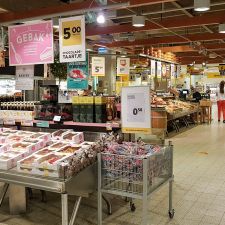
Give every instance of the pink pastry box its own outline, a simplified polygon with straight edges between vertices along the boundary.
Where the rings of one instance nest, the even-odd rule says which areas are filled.
[[[35,146],[34,152],[39,151],[37,150],[41,150],[40,149],[45,147],[47,143],[42,139],[38,139],[32,138],[28,137],[30,138],[24,138],[23,142],[26,143],[34,144]]]
[[[25,155],[23,152],[11,151],[7,151],[9,152],[1,153],[0,156],[0,169],[7,170],[12,169],[10,168],[16,167],[17,163],[17,161],[21,160]]]
[[[74,143],[79,144],[83,142],[84,140],[84,136],[83,132],[76,132],[70,131],[68,132],[64,134],[63,133],[62,139],[65,141]]]
[[[58,130],[52,133],[52,139],[57,140],[62,140],[63,135],[67,133],[67,132],[71,132],[74,130],[65,129],[62,129]]]
[[[31,137],[30,135],[30,138],[38,139],[42,139],[45,143],[49,143],[47,142],[51,141],[51,134],[46,132],[36,132],[38,133],[34,133]]]
[[[27,154],[27,155],[31,154],[36,151],[37,148],[35,143],[23,142],[17,142],[19,143],[14,143],[10,145],[10,150],[15,151],[19,151],[28,153]]]
[[[40,170],[58,171],[59,171],[61,164],[63,161],[70,160],[72,157],[72,155],[65,154],[61,154],[56,152],[52,152],[54,153],[51,153],[38,159],[37,161],[36,168],[38,168]]]
[[[69,145],[68,144],[67,142],[57,141],[47,147],[49,148],[49,149],[57,151],[58,150]]]
[[[17,164],[17,171],[20,172],[29,173],[34,174],[35,166],[37,159],[41,157],[42,156],[38,156],[33,154],[34,155],[31,155],[18,161]]]

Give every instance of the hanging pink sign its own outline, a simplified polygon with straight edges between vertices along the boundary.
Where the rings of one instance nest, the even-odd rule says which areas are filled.
[[[48,63],[53,63],[54,59],[53,38],[53,30],[52,21],[46,21],[33,24],[29,24],[13,26],[9,26],[9,63],[11,66],[16,65],[43,64]]]

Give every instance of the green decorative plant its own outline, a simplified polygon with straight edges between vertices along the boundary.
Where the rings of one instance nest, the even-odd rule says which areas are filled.
[[[56,57],[55,55],[54,63],[50,64],[50,70],[52,74],[54,77],[59,79],[59,84],[62,80],[66,80],[67,78],[67,64],[65,63],[60,63],[59,59],[59,55],[57,55]]]

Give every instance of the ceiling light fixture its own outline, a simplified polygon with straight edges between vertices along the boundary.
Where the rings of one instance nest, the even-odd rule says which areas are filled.
[[[145,16],[136,15],[132,17],[132,25],[135,27],[141,27],[145,26]]]
[[[202,12],[207,11],[210,9],[210,0],[194,0],[194,10],[198,12]]]
[[[217,58],[217,54],[214,53],[210,53],[209,56],[210,59],[214,59]]]
[[[225,33],[225,23],[221,24],[219,24],[219,33]]]
[[[100,13],[97,17],[97,23],[102,24],[106,23],[105,22],[105,18],[104,14]]]

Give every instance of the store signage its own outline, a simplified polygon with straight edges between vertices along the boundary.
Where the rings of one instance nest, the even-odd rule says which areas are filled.
[[[156,61],[155,60],[151,60],[151,75],[155,76],[156,74]]]
[[[87,89],[88,87],[88,61],[84,62],[78,62],[68,63],[67,66],[67,88],[70,89]],[[88,60],[88,57],[87,58]]]
[[[212,67],[214,66],[206,68],[205,67],[204,73],[207,77],[208,78],[221,78],[220,71],[219,72],[219,67],[217,66]]]
[[[108,53],[108,49],[104,47],[100,47],[99,49],[98,47],[98,54],[104,54]]]
[[[219,64],[219,71],[221,76],[225,76],[225,64]]]
[[[33,65],[30,65],[26,66],[17,66],[16,69],[16,76],[15,89],[18,90],[33,90],[34,88],[34,67]]]
[[[171,77],[175,77],[175,65],[173,64],[171,64],[170,69],[171,75],[170,73]]]
[[[21,122],[21,126],[24,126],[33,127],[33,120],[22,120]]]
[[[162,63],[159,61],[157,61],[157,78],[161,78],[162,76]]]
[[[129,76],[130,70],[130,58],[117,58],[117,76]]]
[[[148,86],[139,86],[137,87],[123,87],[122,90],[121,107],[122,107],[121,111],[122,115],[122,132],[125,133],[150,133],[151,131],[151,110],[150,101],[151,103],[150,94],[150,87]]]
[[[64,18],[59,20],[59,35],[60,55],[60,62],[79,62],[84,61],[86,60],[85,29],[85,16],[76,16],[78,17],[74,17]]]
[[[47,128],[49,128],[49,121],[39,121],[36,123],[36,127]]]
[[[9,35],[9,62],[10,66],[25,65],[36,64],[53,63],[54,59],[53,38],[53,30],[52,21],[46,21],[32,24],[26,24],[14,26],[10,26],[8,29]]]
[[[103,57],[92,57],[92,76],[105,76],[105,58]]]
[[[5,125],[15,125],[16,123],[15,119],[3,119],[4,126]]]

